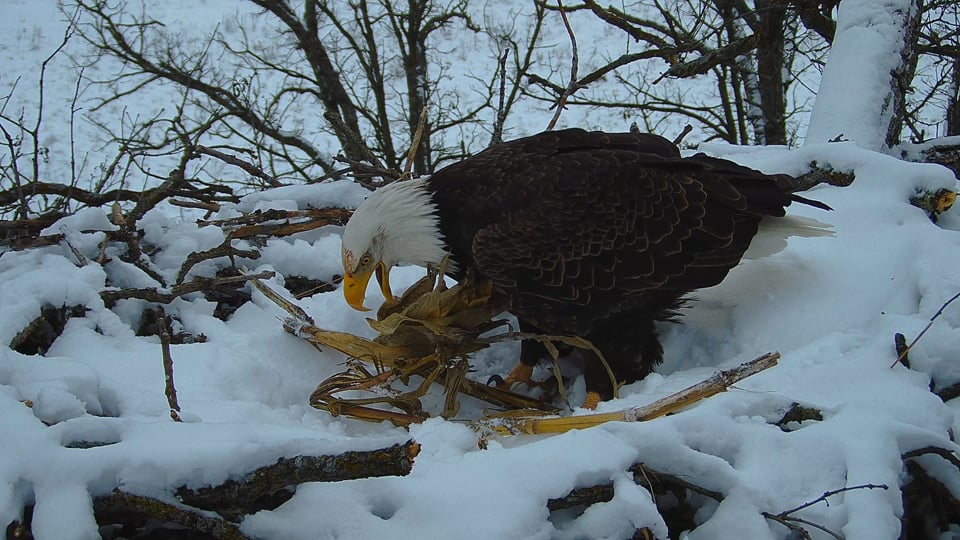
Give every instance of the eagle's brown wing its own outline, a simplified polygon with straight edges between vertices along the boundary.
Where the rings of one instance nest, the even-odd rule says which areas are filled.
[[[718,284],[740,260],[764,215],[782,216],[792,197],[770,177],[727,161],[703,157],[681,158],[674,144],[654,135],[568,130],[549,132],[499,145],[436,173],[431,180],[440,211],[441,225],[458,264],[472,267],[511,298],[511,310],[547,330],[580,333],[613,314],[642,308],[655,295],[665,293],[674,300],[691,290]],[[649,313],[654,319],[668,314]]]

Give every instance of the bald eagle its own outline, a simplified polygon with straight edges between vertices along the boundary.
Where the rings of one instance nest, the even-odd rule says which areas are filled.
[[[655,134],[593,132],[571,129],[546,132],[496,145],[425,178],[395,182],[375,191],[358,207],[342,233],[343,291],[348,304],[361,310],[370,276],[376,275],[385,298],[392,299],[389,270],[397,264],[438,265],[449,253],[448,274],[459,280],[469,270],[493,284],[495,302],[518,319],[522,330],[586,338],[601,352],[620,384],[643,379],[663,358],[656,322],[675,320],[689,292],[718,284],[743,259],[754,238],[761,255],[781,250],[787,236],[819,236],[829,234],[829,226],[810,219],[783,217],[792,201],[828,210],[828,206],[792,193],[793,179],[785,175],[767,175],[729,161],[700,154],[683,158],[675,144]],[[615,388],[600,361],[587,358],[583,364],[587,391],[608,400]],[[523,341],[519,365],[506,382],[529,381],[533,367],[545,352],[541,344]],[[763,243],[757,230],[769,228],[774,232]]]

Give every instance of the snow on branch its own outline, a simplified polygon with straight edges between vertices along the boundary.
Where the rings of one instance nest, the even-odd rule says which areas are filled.
[[[807,132],[805,144],[828,142],[842,133],[865,149],[880,150],[888,143],[887,135],[895,116],[897,106],[904,90],[897,75],[910,60],[911,31],[920,12],[916,0],[846,0],[839,4],[836,34],[822,78]]]

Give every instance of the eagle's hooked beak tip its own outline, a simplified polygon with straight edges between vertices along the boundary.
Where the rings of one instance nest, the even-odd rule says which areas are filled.
[[[370,308],[365,307],[363,303],[365,299],[365,293],[370,276],[370,273],[357,275],[349,272],[344,275],[343,282],[343,292],[346,302],[354,309],[360,311],[370,311]]]
[[[382,262],[378,262],[374,269],[367,269],[357,272],[346,272],[343,278],[343,294],[348,304],[353,308],[359,311],[370,311],[370,308],[365,307],[363,304],[367,287],[371,276],[375,273],[382,293],[388,303],[396,302],[398,300],[393,296],[389,281],[389,268]]]

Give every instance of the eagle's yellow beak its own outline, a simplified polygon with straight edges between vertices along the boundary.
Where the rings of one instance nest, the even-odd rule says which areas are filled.
[[[355,309],[361,311],[370,311],[363,304],[368,283],[375,269],[375,271],[382,293],[388,302],[394,300],[389,283],[389,269],[382,262],[378,262],[373,268],[358,268],[357,272],[351,273],[347,272],[344,276],[343,281],[343,290],[344,296],[348,304]]]

